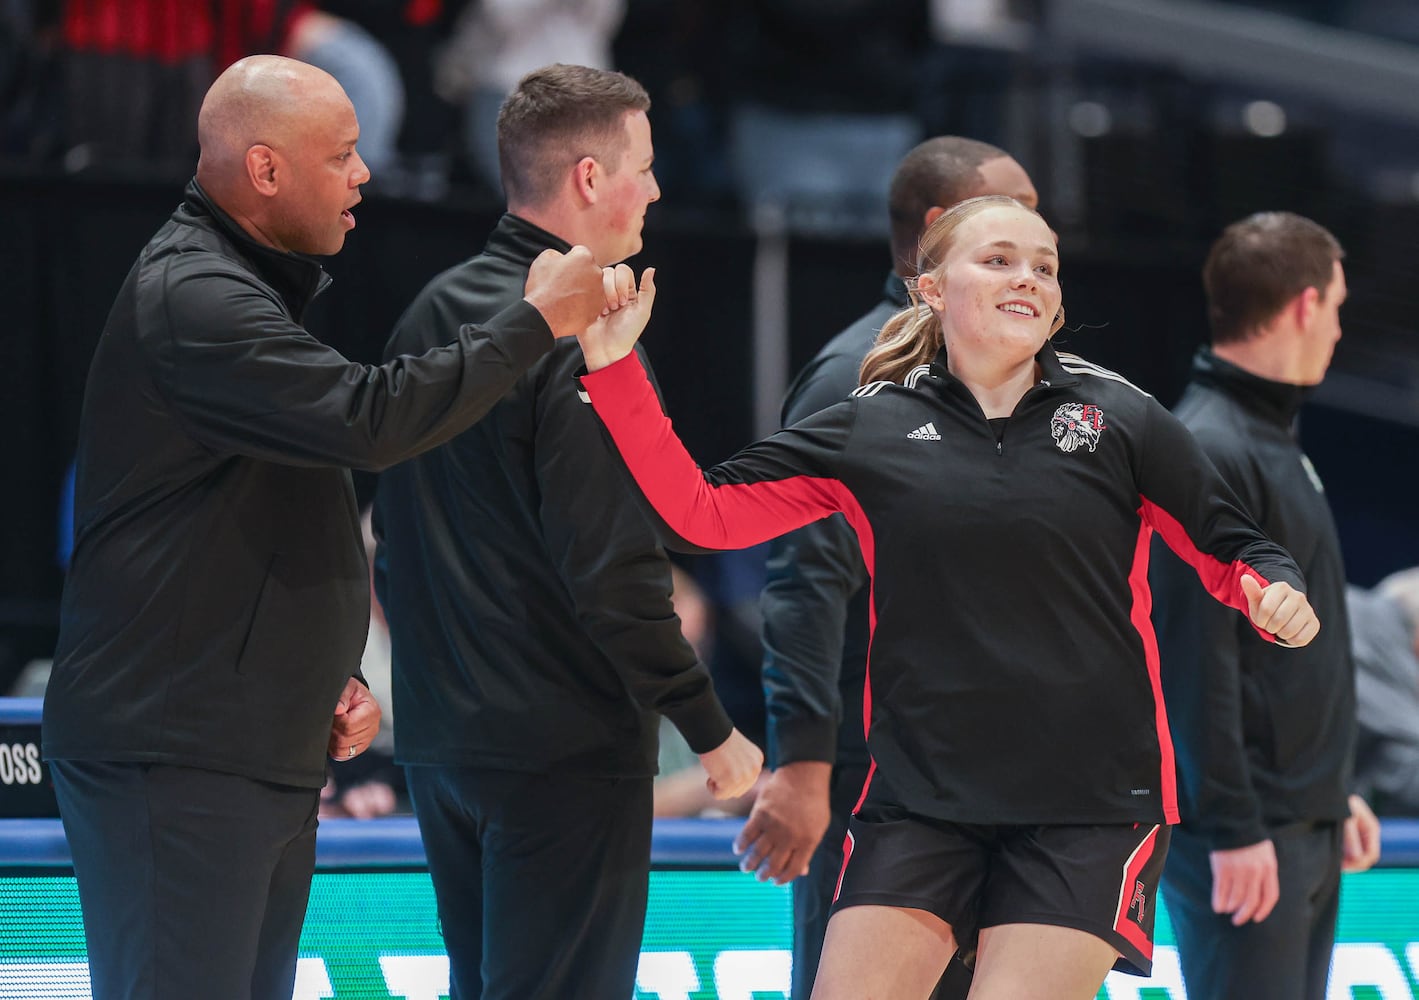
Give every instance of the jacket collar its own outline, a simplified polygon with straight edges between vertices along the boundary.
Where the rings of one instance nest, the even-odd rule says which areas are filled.
[[[887,278],[883,290],[883,299],[900,309],[909,307],[912,303],[906,287],[905,280],[894,272],[890,272]]]
[[[509,212],[504,214],[488,237],[484,253],[529,265],[540,253],[549,248],[556,249],[564,253],[571,249],[571,243]]]
[[[1275,381],[1255,375],[1217,356],[1210,347],[1204,346],[1195,354],[1192,371],[1192,381],[1196,384],[1224,394],[1260,417],[1284,428],[1289,428],[1313,387]]]
[[[311,301],[331,283],[330,277],[316,260],[308,256],[274,249],[258,242],[212,200],[194,177],[185,190],[183,203],[177,212],[182,221],[207,225],[231,242],[256,272],[281,296],[292,316],[298,323]]]
[[[1044,388],[1055,388],[1078,385],[1080,381],[1078,376],[1067,370],[1061,361],[1051,341],[1046,341],[1034,358],[1041,367],[1041,380],[1037,385]],[[959,384],[959,380],[949,372],[947,361],[947,353],[943,345],[930,365],[930,374],[948,384]]]

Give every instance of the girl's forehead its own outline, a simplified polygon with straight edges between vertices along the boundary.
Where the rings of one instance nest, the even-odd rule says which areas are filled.
[[[1002,205],[985,209],[962,223],[958,236],[964,241],[988,241],[996,237],[1018,243],[1021,238],[1027,237],[1032,245],[1041,245],[1053,248],[1057,245],[1054,233],[1038,214],[1016,206]]]

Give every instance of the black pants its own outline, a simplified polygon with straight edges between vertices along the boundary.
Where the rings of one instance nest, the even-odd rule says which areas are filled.
[[[569,1000],[588,997],[620,998],[633,996],[648,894],[652,819],[652,779],[547,775],[464,767],[409,766],[408,785],[426,852],[450,966],[451,1000]]]
[[[1176,827],[1163,876],[1163,891],[1175,932],[1188,996],[1204,1000],[1324,1000],[1337,922],[1342,851],[1339,823],[1295,825],[1271,831],[1278,861],[1280,896],[1277,906],[1265,921],[1233,927],[1228,914],[1215,914],[1211,908],[1212,877],[1206,842]]]
[[[289,1000],[293,991],[298,947],[314,867],[318,790],[275,785],[233,775],[176,766],[78,761],[49,761],[78,884],[94,1000]]]
[[[827,830],[812,858],[808,875],[794,880],[792,884],[794,914],[792,1000],[809,1000],[815,980],[831,906],[843,863],[843,846],[852,810],[861,795],[867,772],[866,765],[834,766],[830,788],[831,819]],[[930,1000],[952,1000],[966,997],[971,981],[971,970],[958,958],[953,958]]]

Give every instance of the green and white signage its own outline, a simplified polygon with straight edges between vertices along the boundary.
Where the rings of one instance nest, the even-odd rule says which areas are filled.
[[[657,870],[652,874],[650,904],[634,1000],[778,1000],[787,996],[790,974],[791,893],[732,870]],[[427,872],[409,870],[386,872],[320,872],[315,877],[293,1000],[438,1000],[447,995],[448,967],[438,930],[433,896]],[[1419,869],[1382,869],[1346,878],[1328,1000],[1419,1000]],[[25,874],[0,878],[0,1000],[87,1000],[89,993],[79,906],[72,876]],[[1153,979],[1111,974],[1100,997],[1109,1000],[1186,1000],[1165,907],[1161,909]]]

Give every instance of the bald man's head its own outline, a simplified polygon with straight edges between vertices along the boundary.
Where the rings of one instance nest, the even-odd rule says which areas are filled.
[[[339,83],[324,70],[296,60],[274,55],[256,55],[238,61],[221,74],[207,92],[199,113],[198,134],[200,147],[199,178],[210,189],[205,177],[219,181],[223,173],[243,170],[242,161],[252,145],[288,146],[304,134],[312,120],[350,103]]]
[[[209,89],[199,113],[198,136],[201,149],[197,177],[204,190],[258,240],[280,249],[320,254],[337,252],[354,220],[348,211],[359,199],[357,187],[370,177],[354,148],[359,131],[352,104],[335,78],[314,66],[281,56],[261,55],[242,59],[223,72]]]

